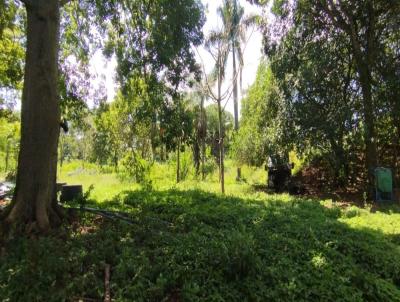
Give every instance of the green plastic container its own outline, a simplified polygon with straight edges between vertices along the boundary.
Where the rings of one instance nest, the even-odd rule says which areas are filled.
[[[393,185],[392,173],[390,169],[381,167],[380,168],[376,168],[375,171],[376,185],[378,190],[383,193],[392,193]]]
[[[374,170],[375,182],[375,200],[378,201],[392,201],[393,199],[393,182],[392,173],[390,169],[382,167],[378,167]]]

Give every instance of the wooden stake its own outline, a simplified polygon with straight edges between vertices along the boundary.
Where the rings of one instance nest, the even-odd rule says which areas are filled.
[[[110,287],[110,265],[108,264],[106,264],[105,269],[105,291],[104,302],[111,302]]]

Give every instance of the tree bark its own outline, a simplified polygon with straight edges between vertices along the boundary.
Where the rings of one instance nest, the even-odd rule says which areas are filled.
[[[219,128],[219,156],[220,176],[221,191],[224,195],[225,192],[224,181],[224,128],[223,121],[221,104],[221,100],[219,100],[218,103],[218,108]]]
[[[218,61],[219,59],[218,76],[218,84],[217,82],[218,88],[217,103],[218,107],[219,135],[219,167],[220,177],[221,191],[224,195],[225,192],[224,181],[224,126],[222,110],[221,102],[222,102],[221,96],[222,78],[222,69],[221,71],[222,61],[221,55],[219,52]]]
[[[366,150],[366,167],[368,175],[368,188],[370,192],[374,183],[372,170],[377,166],[377,155],[376,148],[375,129],[375,125],[373,108],[372,95],[371,82],[368,78],[369,74],[364,71],[361,71],[362,67],[359,68],[361,86],[363,97],[363,109],[365,125],[364,134],[364,138]]]
[[[182,139],[178,138],[177,156],[177,163],[176,178],[176,182],[179,183],[180,181],[180,152],[181,144],[181,140]]]
[[[223,72],[222,68],[223,64],[223,60],[221,50],[220,48],[218,51],[218,82],[217,84],[218,88],[217,103],[218,107],[219,133],[219,139],[218,143],[219,147],[219,167],[220,177],[221,191],[223,195],[225,193],[224,180],[224,124],[222,110],[221,101],[222,103],[221,92],[223,77]]]
[[[202,179],[204,182],[205,178],[205,168],[206,148],[206,135],[207,131],[206,122],[206,117],[204,109],[204,97],[202,97],[201,102],[201,135],[202,137],[201,142],[202,146],[201,157],[202,169],[201,167],[202,175]]]
[[[58,61],[60,14],[60,4],[58,0],[52,1],[24,1],[27,13],[27,47],[21,113],[21,141],[17,172],[16,188],[11,208],[5,220],[7,225],[13,224],[24,227],[28,230],[35,229],[43,233],[48,231],[53,223],[59,222],[54,200],[56,185],[57,159],[57,147],[59,138],[60,108],[57,86],[58,74]]]
[[[232,42],[232,50],[233,70],[233,79],[232,77],[233,83],[233,91],[234,111],[234,130],[237,135],[237,133],[239,128],[238,111],[238,94],[237,79],[236,75],[237,71],[236,63],[236,59],[235,44],[233,39]],[[238,182],[241,178],[241,171],[240,167],[237,167],[237,174],[236,179]]]
[[[60,165],[60,170],[62,169],[64,157],[64,140],[61,136],[60,143],[60,153],[59,151],[60,155],[60,159],[59,157]]]

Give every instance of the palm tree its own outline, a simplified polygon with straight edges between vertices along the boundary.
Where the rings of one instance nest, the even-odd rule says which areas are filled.
[[[228,97],[229,93],[228,91],[222,91],[222,84],[225,78],[225,69],[229,51],[229,47],[225,42],[226,40],[224,31],[212,31],[206,40],[205,47],[212,57],[215,63],[214,68],[211,74],[205,78],[207,95],[216,102],[218,110],[218,119],[219,125],[218,133],[219,155],[219,176],[221,187],[221,192],[225,193],[224,178],[224,137],[223,110],[223,101]],[[217,91],[215,94],[210,86],[217,85]]]
[[[232,85],[233,91],[234,113],[234,129],[236,133],[239,129],[238,108],[238,79],[240,83],[240,88],[242,88],[243,51],[244,45],[246,42],[246,33],[249,26],[254,25],[257,19],[256,15],[244,16],[244,9],[238,2],[238,0],[224,0],[223,4],[217,11],[223,23],[223,32],[219,36],[224,39],[226,44],[229,45],[229,50],[232,55]],[[239,166],[237,169],[237,180],[240,180],[241,176],[241,171]],[[239,66],[237,66],[237,61],[239,62]]]
[[[238,118],[238,100],[237,85],[238,75],[241,83],[241,76],[243,64],[243,45],[246,41],[246,31],[249,26],[255,23],[257,16],[253,16],[244,17],[244,9],[237,4],[237,0],[224,0],[223,4],[217,11],[223,22],[223,27],[217,30],[211,31],[205,43],[205,47],[212,57],[215,63],[214,69],[210,76],[205,75],[207,95],[217,103],[218,110],[219,130],[219,166],[221,190],[224,194],[224,137],[223,112],[224,110],[223,101],[228,98],[232,91],[234,96],[234,110],[235,130],[237,131],[239,127]],[[225,79],[227,63],[230,51],[233,55],[233,76],[232,83],[233,91],[229,88],[222,92],[222,84]],[[217,93],[213,92],[211,86],[217,86]],[[237,58],[239,61],[239,72],[237,69],[236,62]],[[238,179],[240,179],[240,168],[238,168]]]

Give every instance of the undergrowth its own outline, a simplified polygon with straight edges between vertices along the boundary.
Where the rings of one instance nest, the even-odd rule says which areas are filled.
[[[375,223],[380,224],[393,214],[393,227],[399,227],[398,213],[389,211],[372,214],[366,210],[342,210],[336,207],[327,207],[315,200],[297,199],[283,195],[242,198],[220,195],[199,190],[149,190],[124,191],[112,200],[99,203],[89,201],[88,206],[128,212],[133,224],[100,218],[91,214],[81,213],[73,223],[49,237],[13,239],[8,245],[0,260],[0,296],[3,301],[77,301],[81,299],[102,300],[104,293],[104,266],[111,264],[111,295],[114,301],[400,301],[400,252],[397,239],[398,231],[391,228],[369,227]],[[377,219],[368,225],[371,216]]]

